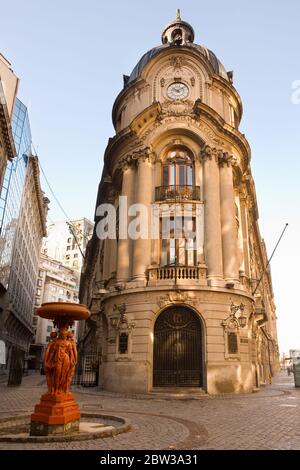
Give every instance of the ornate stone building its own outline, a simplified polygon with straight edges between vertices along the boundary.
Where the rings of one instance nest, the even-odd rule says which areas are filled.
[[[212,51],[194,43],[193,27],[182,20],[178,11],[177,16],[162,32],[162,44],[145,53],[129,76],[124,76],[124,88],[117,97],[113,107],[113,119],[116,135],[110,139],[104,157],[104,166],[96,207],[108,202],[116,208],[116,238],[99,239],[99,223],[105,219],[102,211],[96,210],[94,234],[88,246],[81,282],[80,297],[91,309],[92,316],[82,333],[81,347],[93,342],[98,346],[100,357],[100,383],[106,390],[140,392],[169,387],[197,387],[213,394],[228,392],[248,392],[267,382],[278,367],[278,353],[275,310],[270,272],[265,270],[267,259],[265,247],[259,231],[255,188],[250,166],[250,145],[238,128],[243,113],[241,99],[233,85],[233,74],[225,69]],[[145,237],[127,237],[127,223],[133,223],[135,214],[148,213],[149,224],[139,228]],[[126,203],[129,210],[125,225],[121,214]],[[193,237],[187,236],[182,227],[186,220]],[[142,204],[138,210],[131,204]]]

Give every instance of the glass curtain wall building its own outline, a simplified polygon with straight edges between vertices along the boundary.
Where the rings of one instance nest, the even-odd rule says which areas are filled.
[[[12,119],[12,126],[13,136],[17,154],[13,160],[8,162],[4,178],[0,199],[0,281],[4,288],[7,289],[9,280],[13,249],[23,190],[25,181],[28,159],[31,153],[31,133],[27,108],[19,99],[16,99]]]

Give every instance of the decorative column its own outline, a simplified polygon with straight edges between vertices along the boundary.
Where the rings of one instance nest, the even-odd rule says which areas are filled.
[[[144,209],[138,212],[141,218],[147,218],[147,229],[148,237],[147,239],[139,238],[133,241],[133,280],[145,282],[146,278],[146,271],[151,262],[151,240],[150,236],[151,230],[151,214],[152,192],[152,171],[149,153],[148,155],[146,150],[145,152],[138,160],[137,182],[136,203],[143,205]]]
[[[152,216],[153,216],[151,228],[151,267],[158,267],[160,263],[160,251],[159,246],[160,248],[159,227],[159,220],[160,212],[158,203],[154,203],[152,209]],[[160,158],[156,158],[153,166],[153,170],[154,178],[155,185],[153,189],[154,201],[155,199],[155,188],[161,186],[162,186],[162,161]]]
[[[204,208],[203,201],[204,197],[203,178],[203,171],[201,158],[196,158],[194,162],[194,185],[200,187],[200,201],[202,202],[197,201],[196,208],[196,223],[198,248],[197,251],[197,264],[203,267],[205,273],[206,264],[205,266],[204,251]]]
[[[202,150],[201,154],[203,159],[204,165],[203,183],[204,187],[204,200],[205,232],[205,259],[207,267],[207,278],[210,286],[224,286],[223,276],[222,257],[221,221],[220,206],[220,190],[219,177],[218,156],[218,152],[207,145]]]
[[[241,212],[240,195],[236,195],[235,198],[235,203],[238,209],[238,214],[237,212],[236,216],[238,219],[238,267],[239,277],[240,283],[244,283],[245,272],[244,253],[243,235],[242,230],[241,216]]]
[[[116,244],[116,239],[105,238],[104,243],[104,248],[103,271],[103,281],[107,281],[113,277],[116,270],[116,256],[113,256],[112,253],[116,253],[116,250],[113,248]],[[107,202],[115,206],[115,200],[117,196],[115,189],[111,186],[108,197]]]
[[[134,167],[130,163],[123,166],[122,196],[122,197],[127,198],[121,200],[119,208],[119,236],[118,245],[117,268],[117,282],[120,283],[128,281],[131,276],[130,270],[131,254],[131,241],[128,235],[128,210],[133,202],[134,178]],[[125,219],[124,219],[126,213],[126,222],[124,225]]]
[[[195,186],[199,186],[200,187],[201,201],[203,198],[203,187],[202,162],[200,158],[196,158],[194,162],[194,182]]]
[[[248,228],[247,205],[247,196],[245,195],[241,195],[240,198],[241,224],[241,228],[243,240],[243,245],[244,265],[245,275],[249,278],[251,277],[250,270],[250,256],[249,252],[248,233]]]
[[[220,189],[222,240],[223,262],[223,269],[227,287],[234,287],[239,280],[238,269],[238,238],[237,225],[235,215],[235,197],[233,183],[233,174],[232,170],[233,158],[225,152],[219,155],[220,173]]]

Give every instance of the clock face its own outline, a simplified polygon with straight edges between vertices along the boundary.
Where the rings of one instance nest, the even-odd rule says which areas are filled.
[[[188,87],[184,84],[179,82],[175,82],[168,86],[167,93],[168,97],[174,100],[179,99],[183,99],[187,97],[189,93],[189,91]]]

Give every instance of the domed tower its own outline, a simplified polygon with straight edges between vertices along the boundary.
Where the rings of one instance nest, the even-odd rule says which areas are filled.
[[[214,53],[205,47],[194,43],[194,31],[190,24],[182,20],[178,10],[176,19],[166,26],[161,35],[162,44],[144,54],[129,76],[124,76],[124,87],[115,100],[112,116],[116,134],[109,140],[104,157],[104,167],[96,204],[95,231],[88,247],[81,284],[81,300],[91,308],[92,316],[81,337],[82,352],[93,341],[100,356],[100,384],[105,390],[135,392],[184,387],[202,388],[209,393],[242,392],[250,391],[269,380],[278,365],[276,319],[270,272],[265,272],[266,252],[257,223],[258,215],[254,184],[250,168],[250,147],[244,135],[238,131],[243,109],[241,100],[232,83],[232,72],[227,72]]]

